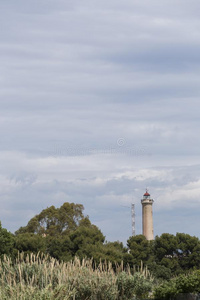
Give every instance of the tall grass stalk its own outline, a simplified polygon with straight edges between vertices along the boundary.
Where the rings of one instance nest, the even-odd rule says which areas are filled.
[[[128,294],[134,295],[134,290],[140,277],[140,285],[144,283],[144,285],[152,281],[149,271],[141,264],[140,270],[134,271],[133,275],[129,266],[124,267],[123,262],[119,265],[116,264],[113,269],[111,262],[101,262],[95,266],[93,259],[85,259],[81,260],[77,258],[69,262],[61,262],[47,255],[39,253],[37,255],[31,254],[25,256],[23,253],[19,253],[14,263],[8,256],[4,256],[0,263],[0,299],[32,300],[37,299],[46,300],[50,299],[77,300],[123,300],[127,299],[125,289],[130,289],[127,285],[128,280],[132,282],[132,287]],[[123,295],[120,291],[123,290]],[[126,274],[122,276],[119,274]]]

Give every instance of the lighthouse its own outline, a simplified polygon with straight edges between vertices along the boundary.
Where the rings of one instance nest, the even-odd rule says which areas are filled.
[[[148,240],[152,240],[154,239],[153,226],[153,216],[152,207],[154,200],[150,198],[150,193],[149,195],[148,191],[147,189],[144,195],[143,194],[143,199],[141,200],[142,208],[142,233],[146,238]]]

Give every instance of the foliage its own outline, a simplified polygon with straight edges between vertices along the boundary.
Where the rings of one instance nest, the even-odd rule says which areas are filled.
[[[65,202],[60,208],[56,208],[53,206],[43,210],[40,214],[32,218],[25,227],[21,227],[17,232],[16,230],[16,235],[21,233],[27,233],[25,232],[39,234],[44,236],[48,235],[53,236],[60,234],[65,234],[72,230],[75,230],[79,224],[79,223],[83,218],[83,207],[81,204],[77,204]]]
[[[171,280],[171,281],[163,283],[156,287],[154,291],[154,295],[155,299],[162,300],[166,300],[173,299],[178,293],[178,292],[175,281],[173,280]]]
[[[46,252],[51,256],[59,260],[68,261],[70,261],[71,260],[73,256],[72,255],[73,244],[69,237],[69,236],[60,236],[56,237],[47,237],[46,240],[46,248],[47,246]]]
[[[148,294],[150,293],[152,289],[152,285],[153,279],[151,278],[145,278],[143,274],[136,273],[134,276],[134,281],[135,285],[134,289],[134,293],[138,299],[148,298]]]
[[[26,233],[22,234],[18,234],[15,238],[15,244],[14,244],[16,249],[21,252],[29,253],[34,252],[32,253],[45,252],[46,248],[46,243],[45,238],[40,235],[38,235],[31,233]]]
[[[169,299],[175,297],[177,294],[182,293],[199,293],[200,291],[200,269],[186,275],[181,274],[175,278],[173,278],[169,281],[163,283],[156,287],[155,290],[154,294],[156,299]]]
[[[121,300],[130,299],[134,296],[135,296],[139,299],[147,298],[149,293],[152,289],[152,281],[154,281],[150,278],[145,277],[144,275],[139,273],[135,273],[134,275],[131,275],[125,272],[122,272],[118,275],[117,280],[117,284],[119,293],[119,297]]]
[[[9,254],[9,255],[13,254],[14,237],[13,235],[4,228],[3,229],[0,221],[0,256],[2,256],[4,254]]]
[[[28,253],[38,253],[38,251],[49,255],[61,261],[67,262],[74,259],[77,255],[80,259],[89,258],[93,258],[96,264],[103,262],[110,261],[115,271],[123,259],[124,265],[129,264],[131,270],[139,268],[142,261],[159,281],[164,280],[169,280],[172,275],[177,275],[200,268],[200,242],[198,238],[182,233],[178,233],[175,235],[165,233],[160,236],[156,236],[154,241],[149,241],[142,235],[138,235],[130,237],[127,242],[127,249],[121,242],[105,242],[105,237],[99,228],[91,223],[88,217],[83,216],[83,205],[71,203],[66,202],[59,209],[52,206],[45,209],[40,213],[31,219],[25,227],[21,227],[14,235],[10,233],[0,225],[0,255],[6,254],[10,254],[14,257],[18,251]]]
[[[178,257],[180,267],[184,270],[188,270],[194,267],[199,268],[200,268],[200,242],[198,238],[194,236],[190,236],[189,234],[181,233],[177,233],[176,236],[177,241],[178,245],[176,252],[177,257]]]
[[[131,299],[134,293],[135,284],[134,279],[134,277],[129,275],[125,272],[121,272],[118,276],[117,281],[117,286],[119,291],[119,295],[122,300],[127,299]]]
[[[111,262],[120,264],[123,259],[124,259],[124,255],[127,251],[126,247],[125,249],[123,245],[123,244],[118,241],[114,241],[116,242],[107,242],[103,245],[102,250],[103,255],[104,253],[104,259]]]
[[[68,235],[58,235],[57,237],[53,237],[47,236],[46,238],[47,248],[47,252],[52,256],[56,258],[61,260],[68,261],[74,257],[77,256],[82,259],[86,257],[91,258],[98,258],[98,253],[101,252],[101,248],[105,239],[101,231],[94,225],[92,225],[88,218],[84,218],[80,223],[75,230],[71,231]]]
[[[39,254],[37,255],[31,254],[24,256],[24,254],[20,254],[14,264],[7,255],[0,263],[0,298],[13,300],[16,299],[45,299],[88,300],[127,300],[137,296],[141,297],[149,292],[152,287],[152,279],[141,272],[130,275],[130,269],[124,270],[122,264],[119,273],[114,272],[111,263],[101,263],[94,268],[94,261],[90,259],[80,261],[77,257],[73,262],[64,263],[57,260],[46,255]]]
[[[133,258],[133,263],[137,265],[139,265],[142,260],[145,264],[148,264],[154,261],[154,241],[148,241],[145,236],[141,235],[135,235],[137,236],[133,236],[128,239],[127,244],[129,251],[129,252]]]
[[[158,279],[164,280],[168,280],[172,277],[172,273],[170,269],[162,265],[158,264],[155,262],[154,262],[150,264],[149,263],[148,267],[152,274],[152,275]]]
[[[178,247],[178,245],[176,237],[174,235],[167,233],[165,233],[160,236],[161,237],[156,236],[154,246],[155,256],[157,261],[161,261],[164,258],[169,257],[169,258],[173,257],[176,252],[176,250]]]
[[[93,255],[92,256],[91,246],[94,245],[99,244],[103,244],[105,238],[99,229],[94,225],[92,225],[88,219],[86,224],[82,224],[82,222],[78,228],[77,226],[77,229],[70,233],[69,237],[70,239],[73,243],[73,247],[72,252],[73,250],[73,255],[79,256],[81,258],[86,257],[86,256],[91,258]]]
[[[167,269],[171,271],[171,273],[176,274],[184,273],[185,271],[190,270],[194,268],[200,268],[200,242],[197,237],[193,237],[188,234],[181,233],[177,233],[175,237],[173,234],[163,233],[160,237],[156,236],[154,243],[154,258],[157,265],[161,265],[165,267],[167,272]]]

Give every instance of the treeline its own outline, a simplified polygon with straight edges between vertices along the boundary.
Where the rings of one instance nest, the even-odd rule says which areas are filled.
[[[170,279],[172,276],[182,274],[195,269],[200,269],[200,240],[196,237],[191,236],[183,233],[177,233],[175,236],[167,233],[162,234],[160,237],[157,236],[154,241],[147,241],[143,235],[139,235],[129,238],[125,247],[120,241],[112,242],[105,242],[105,237],[98,227],[92,224],[87,216],[83,216],[83,206],[79,204],[69,203],[65,202],[59,209],[52,206],[44,210],[29,221],[27,226],[19,228],[13,235],[5,229],[0,226],[0,255],[6,254],[14,258],[17,256],[18,252],[31,253],[45,253],[61,261],[71,261],[74,257],[85,258],[93,258],[96,263],[106,261],[110,261],[113,265],[120,264],[122,260],[126,266],[128,263],[131,268],[140,266],[142,261],[156,278],[166,279]]]

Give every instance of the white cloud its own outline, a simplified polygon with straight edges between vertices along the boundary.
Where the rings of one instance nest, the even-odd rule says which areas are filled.
[[[62,1],[12,1],[0,3],[2,14],[0,22],[2,29],[0,48],[0,60],[3,76],[0,77],[1,108],[0,125],[1,144],[0,159],[1,169],[0,174],[1,212],[0,217],[7,228],[14,230],[23,225],[37,212],[49,205],[60,206],[65,200],[83,203],[92,220],[102,227],[109,239],[125,239],[130,233],[129,223],[126,213],[118,207],[123,204],[128,205],[134,200],[137,205],[138,222],[136,231],[140,231],[140,200],[144,191],[147,186],[155,200],[155,224],[158,233],[177,225],[177,221],[170,225],[170,217],[180,204],[185,213],[190,207],[191,219],[198,207],[199,179],[199,71],[199,1],[179,1],[124,1]],[[120,138],[124,141],[122,147],[117,143]],[[157,224],[163,214],[163,225]],[[120,218],[122,225],[113,226]],[[188,225],[192,232],[194,227]]]

